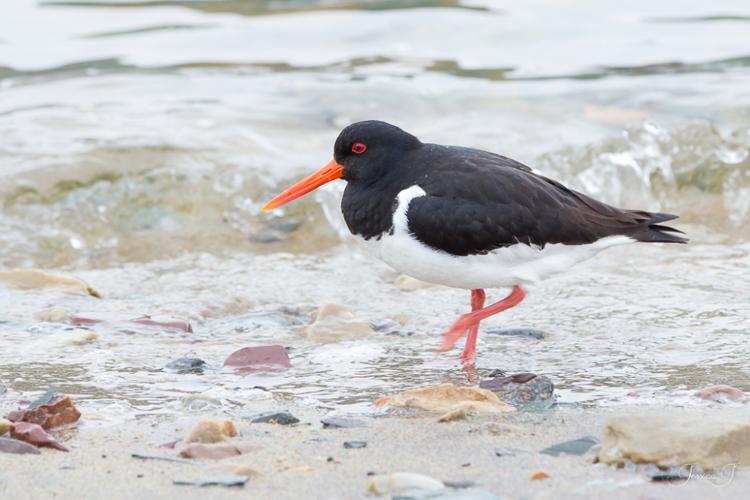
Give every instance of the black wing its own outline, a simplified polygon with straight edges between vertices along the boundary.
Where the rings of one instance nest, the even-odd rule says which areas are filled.
[[[418,182],[427,195],[411,200],[407,214],[409,229],[423,243],[454,255],[480,254],[519,243],[541,247],[555,243],[574,245],[591,243],[606,236],[625,235],[639,241],[658,242],[687,242],[684,238],[671,234],[679,231],[657,223],[675,219],[675,215],[617,209],[570,189],[555,181],[533,173],[529,167],[510,159],[490,153],[464,148],[441,147],[442,154],[434,156],[440,160]],[[445,154],[446,150],[455,154]]]

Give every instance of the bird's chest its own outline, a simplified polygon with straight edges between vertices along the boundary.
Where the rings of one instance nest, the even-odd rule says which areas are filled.
[[[349,185],[345,190],[341,206],[343,217],[351,233],[367,241],[374,240],[379,240],[385,235],[393,231],[393,215],[396,208],[396,193],[392,193],[387,190],[360,188]]]

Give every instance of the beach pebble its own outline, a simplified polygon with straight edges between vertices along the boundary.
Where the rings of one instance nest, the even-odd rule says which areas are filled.
[[[326,417],[320,420],[324,429],[331,428],[356,428],[367,427],[369,426],[367,422],[361,420],[336,417]]]
[[[343,447],[347,449],[355,449],[364,448],[368,445],[366,441],[347,441],[343,443]]]
[[[0,437],[8,432],[9,432],[13,424],[9,420],[2,418],[0,418]]]
[[[89,295],[95,297],[100,298],[100,294],[94,290],[84,282],[77,278],[52,274],[36,269],[13,269],[8,271],[0,271],[0,283],[20,289],[55,289],[65,293]]]
[[[278,412],[263,414],[256,417],[251,420],[252,423],[268,423],[282,425],[292,425],[300,422],[300,420],[287,411]]]
[[[554,385],[548,377],[531,373],[521,373],[503,377],[497,377],[485,379],[480,382],[480,387],[489,390],[498,395],[500,399],[518,407],[528,406],[543,407],[550,407],[554,402]]]
[[[79,420],[81,414],[75,407],[69,397],[65,395],[53,394],[49,392],[30,405],[28,409],[10,412],[8,418],[13,422],[26,422],[40,425],[44,429],[51,429],[65,425],[71,424]]]
[[[48,447],[66,452],[69,450],[59,443],[40,426],[36,424],[25,422],[16,422],[11,429],[11,438],[23,441],[38,447]]]
[[[202,443],[206,444],[222,442],[229,438],[237,436],[238,434],[235,424],[230,419],[213,419],[211,420],[202,420],[195,425],[186,439],[186,443]]]
[[[196,373],[203,373],[206,362],[201,359],[185,357],[186,358],[179,358],[168,363],[165,367],[166,370],[175,372],[179,374]]]
[[[369,322],[359,320],[351,309],[345,306],[337,304],[325,304],[318,308],[313,319],[312,323],[302,329],[307,338],[320,342],[334,342],[338,341],[360,339],[370,335],[374,332]]]
[[[538,471],[534,473],[528,478],[531,480],[541,480],[550,478],[549,474],[543,471]]]
[[[135,316],[128,314],[109,312],[102,313],[98,312],[86,312],[72,315],[70,319],[72,324],[79,326],[89,326],[97,324],[108,326],[115,330],[122,331],[136,331],[171,330],[192,333],[193,331],[191,324],[184,320],[163,316],[151,316],[147,315]]]
[[[441,481],[425,475],[415,473],[401,472],[396,472],[386,475],[377,475],[372,478],[368,487],[368,491],[377,495],[388,494],[397,495],[414,494],[420,492],[438,492],[445,489],[445,485]]]
[[[252,465],[236,462],[220,461],[216,465],[206,468],[207,472],[211,472],[213,474],[230,474],[244,476],[248,476],[252,478],[261,476],[262,474],[260,470]]]
[[[37,447],[25,442],[19,440],[1,437],[0,438],[0,452],[14,454],[40,454],[40,451]]]
[[[512,336],[521,338],[525,338],[537,340],[543,340],[548,335],[541,331],[530,328],[520,327],[510,327],[508,328],[491,328],[487,330],[487,334],[503,336]]]
[[[495,414],[515,411],[513,407],[503,402],[492,391],[470,386],[461,386],[451,383],[446,383],[435,386],[410,389],[395,395],[381,398],[374,402],[375,406],[390,406],[398,408],[416,408],[444,413],[463,410],[474,413]]]
[[[598,457],[600,462],[624,466],[630,463],[643,464],[654,464],[664,469],[690,464],[705,470],[717,470],[729,463],[743,464],[750,463],[750,420],[727,417],[706,418],[699,416],[631,416],[613,417],[606,424]]]
[[[287,369],[291,367],[291,363],[287,352],[282,345],[270,345],[268,346],[246,347],[232,353],[224,362],[224,366],[232,367],[243,372],[272,371],[278,371]]]
[[[60,322],[66,320],[68,316],[68,312],[65,308],[59,307],[52,307],[39,312],[35,315],[35,319],[39,321],[50,322]]]
[[[592,436],[587,436],[578,439],[562,442],[541,450],[540,453],[554,456],[558,456],[563,454],[578,455],[584,455],[586,452],[601,441],[597,438]]]
[[[435,285],[422,281],[421,281],[406,275],[399,275],[394,281],[394,286],[401,291],[413,291],[431,287]]]
[[[250,445],[244,445],[240,443],[236,444],[212,444],[192,443],[180,451],[180,456],[185,458],[204,459],[221,459],[234,456],[237,456],[250,451],[254,448]]]
[[[234,487],[243,486],[250,478],[248,476],[235,475],[232,474],[228,475],[211,476],[195,480],[174,480],[172,484],[179,485],[193,485],[201,487],[212,486],[219,486]]]
[[[699,398],[717,402],[738,401],[743,401],[748,398],[748,394],[736,388],[726,385],[718,385],[704,388],[696,392],[694,395]]]

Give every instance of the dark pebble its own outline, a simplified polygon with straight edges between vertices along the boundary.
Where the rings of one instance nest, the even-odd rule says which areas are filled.
[[[326,417],[321,420],[322,425],[323,423],[323,428],[359,428],[368,426],[366,422],[359,420],[334,417]]]
[[[198,480],[199,481],[179,480],[174,480],[172,484],[179,485],[193,485],[202,487],[209,486],[224,486],[229,487],[238,486],[242,486],[249,480],[249,476],[227,475],[221,475],[217,476],[213,476]]]
[[[367,446],[367,442],[365,441],[347,441],[343,443],[344,448],[350,449],[354,449],[363,448]]]
[[[553,456],[558,456],[562,454],[578,455],[582,455],[588,451],[592,447],[600,442],[598,438],[591,436],[587,436],[578,439],[562,442],[544,449],[539,452],[541,453]]]
[[[474,481],[470,480],[465,480],[461,481],[444,481],[445,486],[449,488],[460,489],[464,489],[472,487],[478,484]]]
[[[198,358],[189,358],[180,358],[172,361],[165,366],[165,369],[181,374],[194,373],[203,373],[206,362]]]
[[[280,412],[264,414],[256,417],[250,421],[253,423],[269,423],[281,425],[289,425],[296,424],[301,421],[290,413],[285,411],[284,412]]]
[[[513,328],[502,328],[488,329],[486,333],[495,335],[508,336],[512,336],[537,340],[542,340],[547,337],[547,334],[541,331],[529,328],[519,327]]]
[[[656,482],[677,482],[681,483],[685,482],[690,479],[690,475],[677,472],[661,472],[659,473],[655,473],[650,476],[651,481]]]
[[[554,385],[548,377],[531,373],[520,373],[501,378],[497,377],[480,381],[480,387],[496,393],[500,399],[515,406],[529,407],[526,409],[548,409],[554,402]]]

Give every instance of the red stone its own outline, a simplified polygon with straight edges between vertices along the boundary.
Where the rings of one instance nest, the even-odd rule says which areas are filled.
[[[286,350],[281,345],[272,345],[268,346],[246,347],[234,352],[225,360],[224,365],[234,367],[244,371],[252,372],[257,371],[278,371],[290,368],[291,364]]]
[[[12,422],[25,422],[37,424],[44,429],[50,429],[74,423],[79,420],[81,414],[74,406],[69,396],[61,395],[56,395],[49,403],[41,405],[34,409],[21,410],[10,412],[8,419]]]
[[[18,440],[23,441],[38,447],[48,447],[67,452],[69,450],[58,442],[51,436],[40,426],[36,424],[25,422],[16,422],[11,429],[11,437]]]
[[[138,316],[125,315],[120,313],[81,313],[83,314],[73,315],[70,320],[73,324],[79,326],[86,326],[103,323],[106,324],[118,325],[133,328],[138,328],[138,326],[146,326],[150,328],[176,330],[190,333],[194,332],[189,322],[179,319],[166,317]]]

